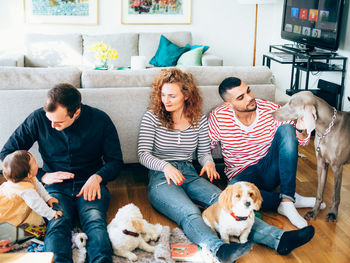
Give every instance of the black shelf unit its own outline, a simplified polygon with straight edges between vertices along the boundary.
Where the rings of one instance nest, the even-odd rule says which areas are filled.
[[[309,78],[311,72],[341,72],[341,85],[334,85],[334,87],[340,86],[330,94],[336,97],[334,101],[337,109],[341,109],[341,105],[343,96],[347,57],[341,56],[336,53],[320,51],[306,52],[302,50],[292,49],[288,46],[284,45],[269,45],[269,53],[263,54],[263,65],[270,67],[272,61],[282,64],[292,64],[290,88],[286,92],[289,96],[303,90],[309,90]],[[305,88],[299,88],[299,82],[301,71],[306,72]],[[316,90],[310,90],[317,95],[324,94],[318,89]]]

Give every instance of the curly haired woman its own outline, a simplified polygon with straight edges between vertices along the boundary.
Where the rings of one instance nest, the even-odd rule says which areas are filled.
[[[142,119],[139,135],[138,152],[140,163],[149,169],[149,179],[148,194],[151,204],[159,211],[182,227],[187,237],[194,243],[209,250],[221,262],[232,262],[251,250],[253,242],[249,241],[244,244],[232,243],[228,244],[223,241],[206,225],[202,219],[201,213],[196,204],[207,207],[216,202],[221,190],[207,180],[201,177],[205,172],[211,182],[219,177],[210,151],[207,119],[202,113],[202,99],[191,75],[174,68],[162,70],[153,83],[149,107]],[[287,254],[293,249],[302,244],[300,232],[296,231],[285,232],[256,218],[251,234],[251,239],[269,246],[275,249],[281,254]],[[196,150],[199,163],[203,166],[199,176],[192,163],[192,157]]]

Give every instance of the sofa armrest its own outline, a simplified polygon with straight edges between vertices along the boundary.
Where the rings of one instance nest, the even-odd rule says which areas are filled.
[[[223,59],[220,58],[216,56],[209,53],[204,53],[202,57],[202,66],[223,66]]]
[[[22,54],[3,54],[5,55],[0,55],[0,66],[7,66],[20,67],[24,67],[24,55]]]

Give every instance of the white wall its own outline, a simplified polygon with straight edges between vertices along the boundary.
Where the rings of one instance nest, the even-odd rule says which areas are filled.
[[[254,29],[255,5],[239,5],[236,0],[192,0],[192,23],[188,25],[121,25],[121,0],[99,0],[99,23],[95,26],[28,24],[24,23],[23,6],[23,0],[0,0],[0,33],[2,37],[0,43],[0,50],[5,48],[9,49],[20,47],[23,35],[30,32],[41,33],[84,33],[99,34],[119,32],[144,31],[177,31],[184,30],[192,32],[193,44],[205,44],[211,47],[210,51],[224,59],[224,65],[245,66],[252,65]],[[282,14],[283,0],[277,0],[276,4],[259,5],[256,65],[262,65],[262,54],[268,51],[269,44],[280,44],[286,42],[280,38],[280,33]],[[283,91],[290,86],[290,67],[273,63],[272,67],[278,87]],[[350,34],[343,33],[339,53],[346,56],[350,56]],[[350,110],[350,103],[344,99],[344,110]],[[344,23],[348,32],[350,28],[348,17]],[[350,96],[350,88],[346,88],[344,95]],[[348,70],[346,80],[350,78],[350,74]],[[349,9],[348,3],[345,8]],[[312,80],[315,84],[317,80]]]
[[[192,32],[194,44],[205,44],[211,46],[211,52],[219,56],[224,58],[224,65],[252,65],[255,5],[240,5],[234,0],[192,0],[192,23],[189,25],[121,25],[121,0],[99,0],[99,24],[95,26],[29,24],[24,23],[23,6],[23,0],[0,0],[0,34],[11,35],[11,41],[13,38],[18,45],[14,45],[14,41],[0,42],[0,46],[7,46],[11,47],[18,46],[21,41],[21,36],[25,33],[33,32],[38,33],[61,33],[74,32],[98,34],[119,32],[136,31],[173,31],[186,30]],[[259,35],[270,35],[270,29],[274,22],[273,5],[266,5],[260,7],[261,14],[259,14]],[[258,45],[258,51],[266,50],[266,43],[269,43],[268,38],[260,37]],[[257,59],[257,64],[261,64],[261,56],[258,52]],[[267,34],[263,33],[266,29]]]

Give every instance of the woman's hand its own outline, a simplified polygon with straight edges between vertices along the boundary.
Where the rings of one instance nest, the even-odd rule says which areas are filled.
[[[186,179],[182,174],[180,171],[170,164],[167,164],[164,169],[163,171],[165,175],[167,182],[169,186],[171,185],[170,180],[170,179],[177,185],[182,185],[184,179],[185,181]]]
[[[215,165],[213,162],[209,161],[207,161],[201,170],[199,176],[201,176],[206,172],[208,177],[211,183],[212,181],[213,183],[213,179],[220,179],[220,175],[219,174],[216,170]]]

